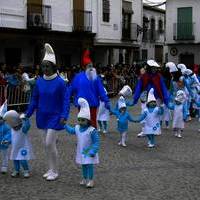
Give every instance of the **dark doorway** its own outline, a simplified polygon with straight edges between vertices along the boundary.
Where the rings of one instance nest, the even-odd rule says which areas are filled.
[[[180,59],[180,63],[182,63],[189,67],[192,67],[194,64],[194,54],[180,54],[179,61]]]
[[[155,60],[160,63],[164,62],[163,61],[163,46],[156,45],[155,48]]]
[[[11,66],[16,66],[20,64],[21,62],[21,49],[19,48],[6,48],[5,51],[5,59],[6,65]]]

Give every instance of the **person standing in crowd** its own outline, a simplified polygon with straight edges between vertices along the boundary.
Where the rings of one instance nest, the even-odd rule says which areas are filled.
[[[99,106],[100,102],[100,100],[105,103],[105,107],[110,110],[110,102],[108,97],[104,89],[102,82],[100,78],[97,74],[96,70],[93,66],[90,56],[89,50],[86,50],[83,55],[83,59],[82,64],[85,67],[85,71],[83,71],[75,75],[75,76],[71,83],[69,88],[70,92],[70,96],[74,95],[74,102],[76,107],[79,107],[78,102],[78,98],[82,97],[82,98],[86,99],[89,105],[91,114],[91,123],[93,127],[97,128],[97,110]]]
[[[58,179],[58,153],[56,145],[57,137],[59,131],[64,129],[64,124],[68,118],[69,110],[69,102],[68,89],[63,79],[59,76],[57,74],[56,60],[54,52],[52,48],[49,44],[45,44],[45,48],[46,52],[41,65],[44,75],[36,81],[36,84],[33,92],[32,97],[30,104],[26,113],[26,117],[30,118],[36,108],[36,119],[37,127],[44,132],[44,140],[46,151],[46,157],[48,165],[48,170],[43,176],[46,180],[51,181]]]

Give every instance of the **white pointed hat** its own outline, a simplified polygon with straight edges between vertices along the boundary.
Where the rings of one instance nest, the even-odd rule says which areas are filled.
[[[147,63],[149,66],[156,67],[160,67],[160,65],[154,60],[148,60]]]
[[[155,89],[151,88],[148,94],[147,103],[148,103],[152,101],[156,101],[156,99],[154,95],[154,90]]]
[[[178,90],[176,94],[175,100],[178,101],[182,103],[186,100],[186,95],[184,91],[182,90]]]
[[[132,89],[127,85],[126,85],[120,90],[119,95],[123,95],[124,97],[128,97],[132,95]]]
[[[168,62],[168,64],[167,62],[165,66],[168,68],[169,68],[170,73],[175,72],[179,71],[178,70],[175,64],[176,63],[170,62]]]
[[[49,61],[55,64],[56,64],[56,60],[54,51],[50,44],[46,43],[45,44],[45,55],[43,59],[43,61]]]
[[[184,70],[182,69],[187,69],[186,65],[184,64],[178,64],[177,67],[179,69]]]
[[[124,97],[122,96],[121,95],[118,101],[118,109],[120,109],[126,107],[126,102]]]
[[[186,69],[182,71],[183,76],[184,75],[188,75],[188,76],[192,74],[193,74],[192,70],[188,69]]]
[[[4,115],[3,118],[6,122],[7,123],[12,127],[18,126],[21,122],[20,116],[19,113],[18,113],[14,110],[9,110],[11,111],[7,111]]]
[[[2,106],[0,108],[0,117],[3,117],[4,115],[7,111],[7,99]]]
[[[89,104],[88,104],[87,100],[86,100],[83,98],[79,98],[78,101],[79,107],[80,105],[80,110],[77,117],[80,118],[88,119],[89,120],[91,119],[90,112]]]

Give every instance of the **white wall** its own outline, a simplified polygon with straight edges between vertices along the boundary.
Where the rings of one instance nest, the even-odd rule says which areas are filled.
[[[173,39],[173,24],[176,23],[177,23],[177,8],[186,7],[192,7],[193,9],[193,21],[195,24],[195,30],[194,28],[195,34],[195,39],[194,43],[199,43],[200,41],[200,20],[199,16],[200,6],[200,1],[198,0],[167,0],[166,9],[166,42],[171,44],[172,43],[179,43],[174,40]]]
[[[22,29],[26,28],[26,18],[27,14],[26,10],[26,1],[24,0],[5,0],[0,0],[0,27],[15,28]]]

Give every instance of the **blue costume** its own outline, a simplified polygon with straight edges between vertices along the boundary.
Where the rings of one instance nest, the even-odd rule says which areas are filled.
[[[1,170],[4,174],[5,173],[7,172],[8,164],[8,148],[11,143],[11,131],[10,127],[8,127],[4,122],[0,124],[0,150],[2,162],[1,166]]]
[[[133,100],[133,105],[135,105],[138,101],[142,92],[145,91],[149,92],[149,91],[152,87],[154,90],[154,94],[157,100],[157,98],[159,98],[167,105],[169,101],[169,96],[168,91],[164,82],[163,78],[158,74],[149,74],[147,73],[142,76],[141,77],[138,81],[136,86],[135,89]]]
[[[37,127],[40,129],[49,129],[60,130],[64,128],[60,123],[59,124],[61,118],[68,119],[69,109],[69,94],[65,82],[58,76],[52,80],[46,80],[42,77],[37,80],[36,85],[33,92],[32,99],[29,106],[26,115],[28,117],[30,117],[33,113],[36,108],[36,119]]]
[[[93,165],[99,163],[98,154],[99,149],[100,145],[99,137],[98,133],[96,129],[90,126],[82,127],[79,125],[74,126],[76,127],[72,127],[68,125],[65,125],[65,128],[68,133],[77,136],[77,143],[76,162],[77,164],[81,164],[82,166],[82,171],[83,177],[86,181],[87,179],[92,180],[93,178]]]
[[[112,110],[111,113],[113,114],[117,117],[117,121],[118,125],[117,129],[119,132],[121,134],[128,131],[128,121],[134,122],[133,121],[133,119],[128,112],[129,111],[127,111],[123,113],[122,113],[118,110]]]
[[[9,146],[10,143],[11,145],[11,130],[9,126],[4,123],[3,123],[1,124],[0,125],[0,150],[3,150],[8,148]],[[5,141],[9,142],[6,144],[1,143],[3,142]]]
[[[98,77],[94,80],[93,81],[89,80],[88,79],[85,72],[81,72],[75,76],[70,86],[70,97],[73,93],[74,95],[74,102],[76,107],[78,107],[78,98],[82,97],[82,98],[86,99],[90,107],[94,107],[95,108],[99,107],[100,101],[100,100],[106,103],[105,104],[106,108],[109,108],[109,100],[108,96],[107,96],[102,83],[100,77],[96,76]]]

